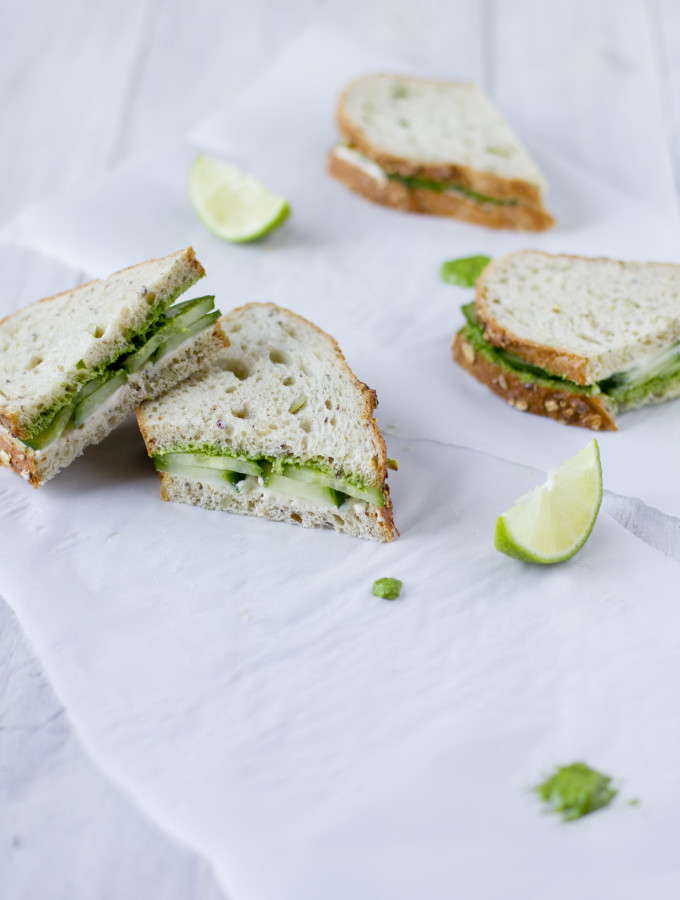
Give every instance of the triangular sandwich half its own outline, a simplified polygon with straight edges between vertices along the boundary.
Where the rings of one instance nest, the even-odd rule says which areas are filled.
[[[395,532],[387,481],[387,463],[384,441],[373,418],[377,395],[353,375],[335,341],[308,321],[274,304],[250,304],[225,315],[221,321],[231,345],[217,356],[206,373],[192,377],[156,400],[144,402],[136,414],[148,451],[160,474],[162,499],[300,524],[307,527],[327,526],[352,535],[380,541],[392,541]]]
[[[406,211],[450,216],[487,227],[538,231],[552,227],[554,220],[542,205],[546,182],[538,167],[484,92],[476,84],[434,81],[378,73],[354,80],[345,90],[338,103],[337,120],[343,140],[330,152],[329,171],[349,188],[375,202]]]
[[[475,303],[464,307],[467,323],[454,338],[453,350],[455,361],[516,409],[596,430],[616,430],[616,414],[680,396],[680,269],[679,265],[548,254],[540,251],[520,251],[504,255],[487,264],[477,282]]]
[[[173,305],[177,298],[205,274],[191,247],[160,259],[151,260],[30,305],[0,321],[0,463],[12,469],[37,488],[80,455],[86,446],[99,442],[146,398],[156,396],[197,370],[226,343],[211,296]]]

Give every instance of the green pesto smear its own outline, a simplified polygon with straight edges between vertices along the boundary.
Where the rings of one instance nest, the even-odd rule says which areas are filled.
[[[549,806],[551,811],[559,815],[566,821],[573,821],[607,806],[617,794],[617,790],[611,787],[612,777],[597,771],[581,761],[565,766],[557,768],[554,774],[535,788],[538,795]]]
[[[386,577],[375,580],[372,586],[372,594],[383,599],[392,600],[399,597],[403,584],[401,580],[389,577]]]
[[[476,202],[501,206],[518,206],[518,201],[514,199],[503,199],[480,193],[450,182],[441,182],[426,178],[414,176],[404,176],[396,173],[384,172],[388,179],[399,182],[409,188],[418,188],[440,192],[453,192]]]
[[[441,277],[445,282],[467,288],[474,287],[482,271],[491,260],[488,256],[480,255],[451,260],[444,263],[441,269]]]

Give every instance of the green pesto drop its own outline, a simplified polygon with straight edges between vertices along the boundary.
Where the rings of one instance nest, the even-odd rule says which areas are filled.
[[[378,579],[373,583],[372,590],[372,594],[383,599],[392,600],[399,597],[403,583],[398,579],[386,577]]]
[[[576,820],[608,805],[618,793],[611,785],[612,778],[595,770],[584,763],[578,762],[557,769],[553,775],[535,788],[540,798],[550,806],[550,810],[562,816],[565,821]]]
[[[474,287],[480,274],[487,264],[491,261],[489,257],[482,255],[474,256],[447,261],[442,265],[441,272],[441,277],[445,282],[463,287]]]

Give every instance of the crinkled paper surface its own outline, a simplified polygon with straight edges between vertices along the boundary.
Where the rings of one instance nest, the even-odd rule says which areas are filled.
[[[27,211],[3,235],[96,275],[193,243],[209,274],[204,283],[224,311],[252,300],[275,301],[308,317],[335,336],[358,376],[379,391],[379,422],[401,469],[389,475],[400,539],[383,547],[343,536],[159,502],[159,487],[133,419],[36,493],[7,471],[0,472],[0,593],[11,602],[93,757],[158,823],[212,861],[225,889],[234,900],[518,898],[672,897],[680,888],[678,855],[680,619],[677,564],[644,544],[602,513],[585,548],[570,562],[553,568],[527,567],[493,550],[495,517],[544,476],[552,468],[585,444],[591,434],[514,412],[454,366],[449,347],[469,294],[440,282],[439,265],[451,257],[528,247],[635,258],[678,259],[678,224],[601,184],[545,148],[531,146],[552,184],[548,202],[561,224],[546,235],[498,233],[452,221],[405,215],[371,205],[325,176],[325,154],[334,141],[333,105],[346,78],[391,65],[328,31],[299,41],[230,108],[194,130],[189,143],[133,163],[99,183]],[[294,213],[286,226],[261,245],[235,247],[212,238],[194,218],[186,193],[187,172],[198,146],[221,153],[289,197]],[[680,481],[677,476],[678,403],[626,416],[619,434],[600,437],[606,487],[680,514]],[[555,766],[578,759],[615,776],[622,792],[612,807],[573,825],[543,814],[531,788]],[[401,598],[391,603],[371,596],[372,580],[385,575],[405,582]]]

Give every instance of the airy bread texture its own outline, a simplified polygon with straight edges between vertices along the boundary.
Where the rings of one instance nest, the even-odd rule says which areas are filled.
[[[386,447],[373,417],[376,395],[353,375],[335,341],[313,324],[287,310],[271,304],[251,304],[224,315],[220,321],[231,345],[213,360],[206,374],[190,378],[157,400],[145,402],[136,413],[150,455],[209,447],[212,451],[253,458],[286,457],[328,467],[334,474],[359,476],[366,485],[382,488],[386,478]],[[344,504],[342,511],[298,503],[262,488],[240,495],[230,486],[201,485],[184,477],[162,473],[163,498],[309,525],[328,525],[342,531],[379,540],[391,540],[394,532],[389,494],[386,489],[384,507],[360,502]]]
[[[89,372],[117,357],[126,349],[129,333],[140,328],[160,308],[166,308],[173,300],[205,274],[192,249],[188,248],[163,258],[151,260],[113,274],[105,280],[98,280],[35,303],[0,321],[0,422],[8,432],[20,438],[29,438],[32,424],[40,414],[50,409],[64,397],[64,391],[86,381]]]
[[[505,206],[475,197],[462,197],[451,191],[397,183],[396,188],[369,174],[335,152],[330,153],[329,171],[353,190],[376,202],[406,210],[452,216],[492,227],[540,230],[551,227],[555,220],[542,207],[545,179],[528,153],[483,91],[477,85],[434,81],[378,73],[358,79],[348,86],[340,98],[337,110],[338,127],[349,145],[389,175],[423,179],[454,186],[502,201],[512,201],[512,205]]]
[[[485,268],[477,283],[476,310],[489,342],[506,349],[527,362],[582,385],[592,384],[647,361],[680,340],[680,265],[634,262],[549,254],[537,251],[520,251],[499,257]]]
[[[130,376],[127,382],[121,387],[77,429],[71,429],[42,450],[33,450],[0,425],[0,464],[12,469],[34,487],[38,487],[51,478],[81,454],[87,446],[100,442],[132,412],[144,399],[157,396],[206,366],[209,359],[225,346],[227,339],[217,323],[188,340],[155,364],[146,366]]]

